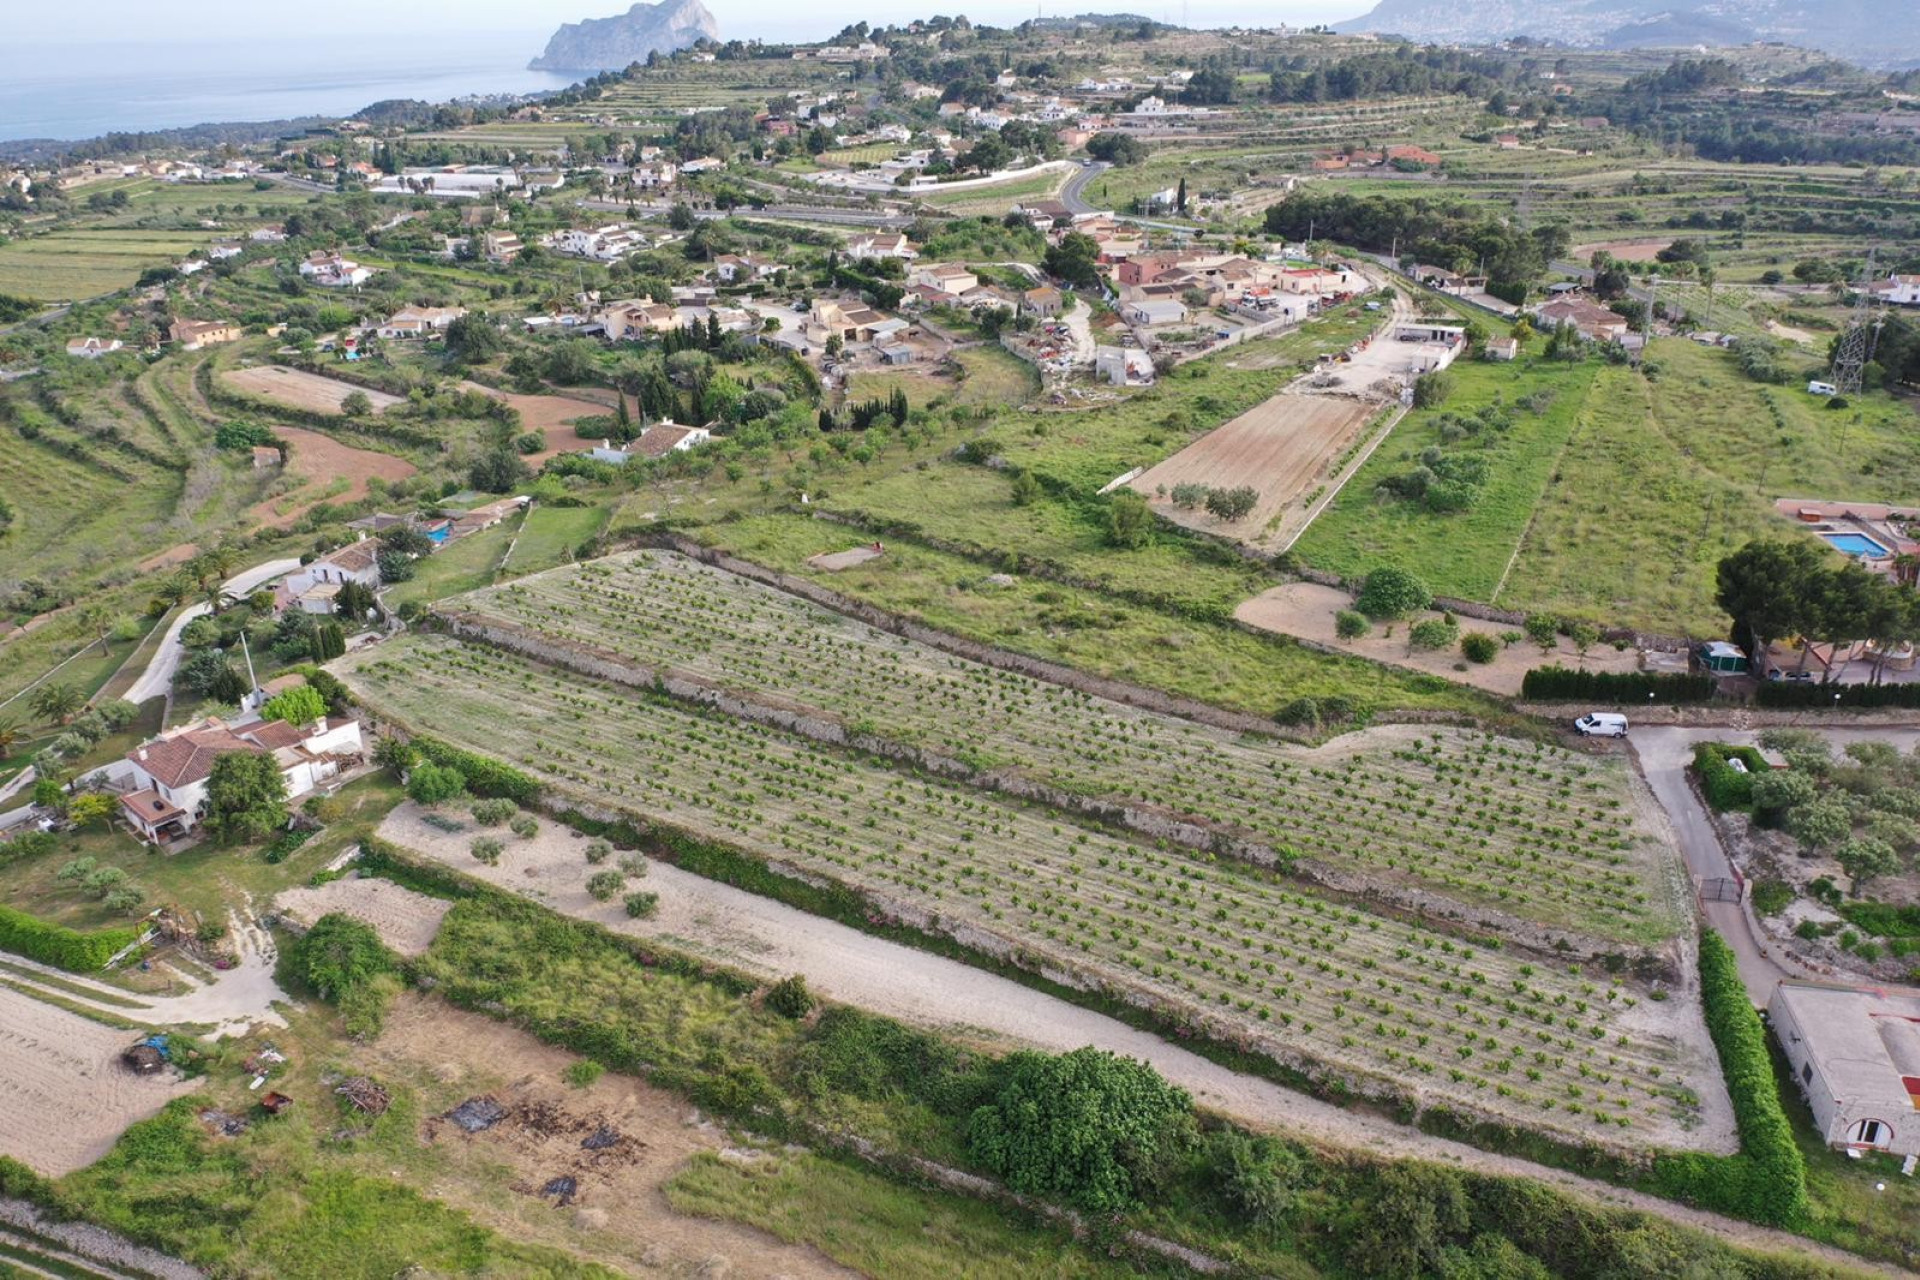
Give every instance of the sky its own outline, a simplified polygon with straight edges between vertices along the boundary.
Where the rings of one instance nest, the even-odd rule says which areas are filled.
[[[1085,0],[1081,3],[1035,0],[928,1],[927,6],[820,0],[802,7],[757,0],[705,0],[727,38],[760,38],[773,41],[823,39],[856,20],[878,22],[961,12],[975,21],[1009,25],[1033,16],[1037,8],[1050,15],[1084,12],[1132,12],[1195,26],[1306,24],[1355,16],[1371,8],[1371,0]],[[172,43],[293,40],[314,30],[315,12],[312,6],[261,4],[256,0],[198,0],[187,9],[140,0],[89,0],[83,24],[64,6],[4,0],[6,39],[37,44],[85,45],[96,41]],[[408,36],[463,28],[470,31],[525,31],[538,45],[559,23],[622,12],[622,0],[330,0],[323,6],[326,25],[334,31],[358,30],[368,39],[385,45]]]

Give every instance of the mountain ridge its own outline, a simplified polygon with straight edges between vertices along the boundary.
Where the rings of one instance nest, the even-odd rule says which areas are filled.
[[[660,0],[656,3],[635,3],[626,13],[610,17],[563,24],[550,39],[543,53],[528,63],[531,70],[573,74],[623,70],[634,62],[644,61],[652,52],[668,53],[692,45],[702,38],[719,40],[719,25],[700,0]]]
[[[1337,31],[1390,33],[1425,42],[1490,43],[1516,36],[1540,38],[1574,46],[1613,47],[1720,45],[1771,41],[1803,46],[1874,67],[1900,67],[1920,63],[1920,7],[1877,4],[1872,0],[1438,0],[1380,0],[1368,14],[1334,25]]]

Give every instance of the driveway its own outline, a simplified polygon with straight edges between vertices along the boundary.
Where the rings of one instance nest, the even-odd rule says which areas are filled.
[[[1735,878],[1735,871],[1704,806],[1690,785],[1686,774],[1696,743],[1711,741],[1751,746],[1757,739],[1757,732],[1722,728],[1658,727],[1633,729],[1629,745],[1645,779],[1669,817],[1696,891],[1705,880]],[[1818,977],[1770,947],[1760,933],[1746,902],[1702,901],[1703,916],[1735,952],[1744,984],[1756,1006],[1765,1007],[1780,979]],[[1908,753],[1920,739],[1920,730],[1837,729],[1824,731],[1837,750],[1854,741],[1886,741]]]
[[[1084,166],[1069,179],[1061,193],[1061,200],[1071,212],[1082,215],[1099,211],[1084,198],[1085,188],[1096,178],[1111,166],[1106,162],[1093,162]]]
[[[184,649],[179,640],[180,633],[190,621],[211,612],[207,603],[199,603],[184,609],[171,625],[145,670],[123,696],[135,705],[167,694],[184,655]],[[224,594],[242,596],[300,567],[300,560],[295,558],[271,560],[244,571],[227,580],[221,587]]]

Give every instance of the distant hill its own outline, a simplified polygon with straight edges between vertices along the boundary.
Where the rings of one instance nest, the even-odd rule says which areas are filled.
[[[667,53],[692,45],[702,38],[719,39],[718,22],[699,0],[660,0],[655,4],[637,3],[625,14],[611,18],[586,20],[562,25],[550,40],[544,53],[528,64],[531,70],[587,75],[623,69],[656,51]]]
[[[1394,33],[1417,41],[1483,43],[1526,35],[1576,46],[1645,47],[1741,44],[1756,41],[1774,41],[1820,50],[1873,67],[1904,66],[1920,61],[1920,5],[1872,0],[1380,0],[1369,14],[1336,25],[1336,31]]]

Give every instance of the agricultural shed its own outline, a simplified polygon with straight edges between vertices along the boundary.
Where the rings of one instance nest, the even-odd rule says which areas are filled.
[[[1695,651],[1702,670],[1715,675],[1735,675],[1746,674],[1749,669],[1748,657],[1742,649],[1726,641],[1711,641],[1701,646]]]
[[[1806,1098],[1824,1141],[1847,1150],[1876,1150],[1920,1156],[1920,991],[1781,981],[1776,988],[1767,1010],[1797,1085]]]

